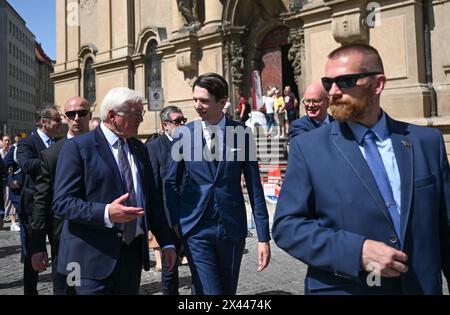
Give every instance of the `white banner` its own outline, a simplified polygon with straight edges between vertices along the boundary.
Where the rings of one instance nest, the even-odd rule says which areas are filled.
[[[261,81],[259,71],[255,70],[253,72],[253,79],[254,87],[253,85],[254,91],[254,95],[256,102],[256,108],[258,109],[262,107],[263,103],[262,92]]]

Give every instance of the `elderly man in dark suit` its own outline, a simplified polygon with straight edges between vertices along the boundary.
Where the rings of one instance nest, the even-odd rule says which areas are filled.
[[[19,217],[21,226],[25,231],[24,236],[26,252],[24,262],[24,294],[29,295],[38,295],[37,289],[38,273],[32,268],[31,259],[31,218],[34,205],[35,181],[40,168],[40,152],[51,146],[55,142],[55,138],[59,135],[61,124],[61,118],[57,107],[53,105],[48,105],[41,109],[39,115],[39,125],[36,131],[21,142],[17,149],[17,158],[21,167],[24,177],[24,181],[20,200]]]
[[[201,119],[177,128],[177,135],[172,146],[172,159],[165,182],[165,200],[173,222],[179,225],[185,243],[185,247],[193,280],[195,293],[201,295],[236,294],[241,260],[243,255],[247,233],[247,218],[241,184],[242,175],[244,175],[256,225],[258,240],[258,271],[262,271],[270,262],[270,245],[269,220],[256,157],[256,147],[251,131],[240,124],[226,118],[222,111],[227,99],[228,85],[223,77],[215,73],[207,73],[199,76],[193,85],[193,95],[196,110]],[[181,155],[176,154],[180,145]]]
[[[80,97],[72,97],[67,100],[64,106],[64,117],[68,126],[68,131],[67,136],[57,142],[51,147],[45,150],[40,153],[41,161],[40,169],[36,181],[34,200],[34,206],[31,219],[31,242],[32,264],[34,270],[41,272],[45,270],[48,266],[48,256],[46,248],[46,235],[48,234],[51,247],[52,267],[52,274],[53,290],[54,294],[66,294],[66,280],[64,276],[56,272],[58,250],[60,237],[63,221],[59,218],[53,215],[52,206],[57,161],[62,147],[67,140],[79,135],[83,134],[89,131],[89,124],[91,116],[90,105],[86,100]]]
[[[168,166],[171,160],[171,145],[176,127],[184,124],[186,120],[180,108],[173,106],[167,106],[161,111],[160,116],[161,124],[164,132],[161,136],[147,144],[150,159],[153,169],[157,186],[160,193],[163,194],[164,188],[164,180],[167,173]],[[178,295],[179,284],[177,260],[177,262],[172,270],[170,271],[165,267],[162,268],[161,277],[162,291],[163,295]],[[170,216],[168,212],[166,212],[166,216],[170,221]],[[182,244],[177,244],[179,250]],[[175,234],[175,239],[179,239],[178,238]]]
[[[323,87],[321,83],[311,83],[306,90],[302,102],[305,108],[306,115],[292,122],[290,129],[290,135],[291,139],[303,133],[316,129],[333,121],[333,117],[327,113],[329,101],[327,91]]]
[[[171,270],[176,260],[176,255],[169,226],[165,216],[161,198],[157,191],[151,166],[145,145],[136,138],[139,126],[143,120],[143,98],[135,91],[125,88],[114,88],[107,93],[100,106],[100,116],[102,123],[95,130],[69,140],[63,145],[56,168],[55,187],[53,206],[54,213],[65,220],[61,234],[57,268],[58,272],[67,275],[77,294],[138,294],[142,268],[149,271],[148,228],[152,230],[163,249],[163,262]]]
[[[417,126],[391,119],[380,107],[380,98],[386,82],[382,61],[376,49],[368,45],[353,44],[335,49],[328,57],[323,85],[330,95],[330,109],[336,121],[315,131],[303,134],[293,139],[287,171],[275,214],[272,232],[275,243],[293,256],[309,265],[304,287],[307,294],[442,294],[442,271],[448,280],[450,275],[450,170],[442,135],[438,129]]]

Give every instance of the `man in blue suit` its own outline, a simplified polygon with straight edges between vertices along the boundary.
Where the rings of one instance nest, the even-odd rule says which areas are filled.
[[[253,138],[250,131],[238,123],[225,118],[222,110],[226,102],[228,93],[228,85],[224,78],[214,73],[208,73],[198,77],[193,86],[193,93],[195,108],[201,119],[177,128],[178,135],[172,146],[172,161],[169,167],[165,183],[166,204],[172,218],[172,222],[178,223],[185,242],[185,247],[193,280],[195,294],[205,295],[226,294],[232,295],[236,293],[241,261],[244,250],[247,231],[246,212],[241,184],[241,176],[244,175],[257,230],[259,262],[257,271],[261,271],[268,265],[270,258],[268,215],[261,183]]]
[[[309,265],[304,287],[307,294],[442,294],[441,271],[448,280],[450,273],[450,172],[442,136],[438,130],[413,125],[391,119],[380,107],[380,97],[386,81],[382,62],[377,50],[367,45],[353,44],[338,48],[329,54],[323,85],[330,95],[330,109],[336,121],[326,126],[299,136],[292,140],[289,163],[274,219],[273,238],[279,247]]]
[[[164,133],[153,141],[147,143],[147,147],[154,174],[156,184],[159,192],[163,195],[164,188],[163,184],[166,176],[168,167],[171,160],[171,145],[176,127],[185,124],[186,120],[180,108],[173,106],[167,106],[161,111],[160,116],[161,123]],[[162,291],[163,295],[179,295],[179,287],[178,258],[177,262],[172,270],[169,271],[165,266],[162,267],[161,278]],[[178,237],[173,230],[174,237],[177,241],[177,252],[180,252],[181,245]],[[170,221],[170,214],[166,212],[166,216]],[[169,222],[171,226],[173,224]]]
[[[135,138],[144,114],[142,97],[136,92],[127,88],[114,88],[108,92],[100,106],[100,117],[102,121],[99,127],[92,131],[66,141],[60,153],[56,169],[53,206],[54,214],[65,220],[62,230],[58,258],[57,271],[68,276],[69,284],[74,285],[77,294],[137,294],[139,289],[142,269],[149,270],[149,258],[147,232],[150,227],[163,249],[163,259],[169,270],[174,266],[176,256],[168,224],[164,214],[161,198],[156,189],[151,165],[145,145]]]
[[[321,83],[311,83],[306,90],[302,102],[305,107],[306,115],[292,122],[290,129],[290,135],[291,139],[302,133],[310,131],[334,121],[333,117],[327,113],[329,103],[327,90],[325,91]]]

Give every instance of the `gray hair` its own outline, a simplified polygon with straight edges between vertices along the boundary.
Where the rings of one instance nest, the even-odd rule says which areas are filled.
[[[137,91],[124,87],[117,87],[119,88],[114,88],[109,91],[104,98],[100,106],[100,118],[102,121],[106,121],[109,111],[111,110],[115,112],[124,111],[128,109],[128,104],[134,104],[139,102],[143,102],[144,98]]]
[[[173,113],[178,113],[182,114],[182,112],[180,108],[176,106],[166,106],[160,113],[160,118],[161,122],[166,122],[171,120],[169,116]]]

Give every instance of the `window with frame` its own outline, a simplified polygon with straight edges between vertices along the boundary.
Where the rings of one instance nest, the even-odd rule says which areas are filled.
[[[95,102],[96,98],[96,94],[95,73],[95,68],[94,70],[92,66],[93,64],[93,59],[89,57],[89,58],[86,59],[85,64],[83,76],[84,88],[84,97],[88,102],[92,104]]]

